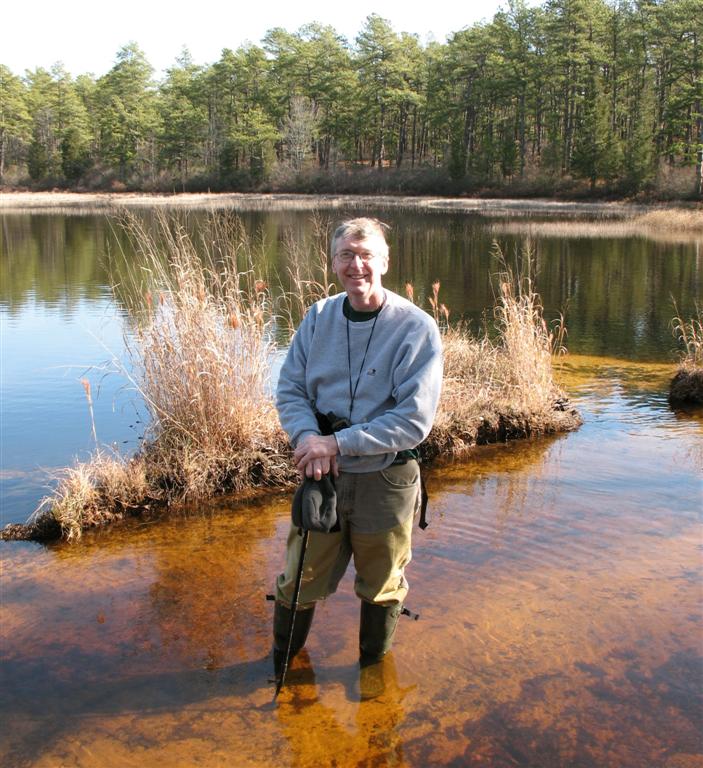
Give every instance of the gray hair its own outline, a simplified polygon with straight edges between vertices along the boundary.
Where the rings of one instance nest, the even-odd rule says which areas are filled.
[[[365,217],[350,219],[343,222],[338,226],[333,235],[331,242],[331,255],[334,259],[337,249],[337,244],[341,241],[349,237],[353,237],[357,239],[362,240],[373,237],[379,238],[381,244],[376,255],[387,258],[389,250],[385,235],[385,232],[391,228],[388,225],[375,218]]]

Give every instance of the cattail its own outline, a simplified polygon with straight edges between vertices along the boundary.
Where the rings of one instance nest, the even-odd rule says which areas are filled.
[[[147,290],[145,294],[145,298],[149,309],[152,309],[153,303],[152,295],[151,291]],[[86,380],[81,380],[84,381]]]
[[[260,293],[264,292],[267,288],[267,284],[265,281],[261,280],[256,280],[254,285],[256,293]]]
[[[414,303],[414,290],[413,286],[410,282],[406,282],[405,285],[405,290],[408,300]]]
[[[235,330],[240,327],[240,322],[236,314],[231,313],[228,318],[228,323],[229,327]]]

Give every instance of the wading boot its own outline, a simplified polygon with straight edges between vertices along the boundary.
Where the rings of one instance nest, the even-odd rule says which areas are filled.
[[[375,604],[362,600],[361,605],[359,638],[360,656],[361,667],[381,660],[384,655],[390,650],[397,624],[403,608],[402,603],[396,603],[388,605]]]
[[[273,653],[274,659],[274,676],[278,679],[282,670],[286,655],[292,610],[276,600],[274,607],[273,633],[274,639]],[[293,630],[289,663],[302,648],[307,638],[314,614],[314,604],[311,608],[303,609],[297,608]]]
[[[386,654],[390,651],[398,620],[402,612],[403,605],[399,603],[388,605],[373,604],[362,600],[361,609],[359,638],[360,650],[360,668],[359,687],[360,701],[374,700],[385,692],[386,659],[392,664],[392,655],[386,658]]]
[[[358,692],[359,700],[363,702],[376,699],[385,693],[389,683],[395,683],[396,676],[392,650],[377,661],[371,661],[360,658],[359,665],[359,673]]]

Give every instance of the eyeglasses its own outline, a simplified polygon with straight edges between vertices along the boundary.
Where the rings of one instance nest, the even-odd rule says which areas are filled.
[[[363,263],[368,263],[376,257],[376,254],[368,251],[360,251],[362,252],[347,250],[343,250],[336,253],[336,257],[341,262],[345,264],[349,264],[358,256]]]

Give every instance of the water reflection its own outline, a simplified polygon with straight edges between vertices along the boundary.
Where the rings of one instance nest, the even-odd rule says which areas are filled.
[[[346,691],[344,696],[336,696],[327,701],[317,684],[314,670],[304,650],[291,678],[290,684],[281,695],[280,703],[276,709],[278,721],[289,744],[291,755],[289,764],[295,767],[337,765],[405,765],[402,729],[406,716],[403,701],[410,689],[402,689],[398,682],[393,652],[382,662],[381,669],[383,692],[369,700],[359,700],[358,682],[351,691]]]
[[[694,768],[703,760],[700,732],[703,724],[700,523],[703,493],[700,469],[680,458],[703,445],[702,417],[673,413],[656,393],[657,366],[627,365],[624,377],[613,373],[612,360],[576,359],[569,374],[586,422],[578,432],[557,438],[481,448],[467,462],[435,467],[428,477],[432,515],[430,529],[415,536],[410,602],[422,620],[401,622],[395,649],[375,683],[383,689],[375,699],[366,699],[357,659],[358,604],[349,572],[335,596],[319,607],[307,649],[294,661],[289,683],[272,707],[270,644],[271,605],[263,599],[282,563],[289,499],[278,495],[254,505],[215,505],[154,523],[133,522],[108,532],[91,533],[77,546],[4,545],[2,620],[3,685],[0,691],[0,760],[11,766],[237,765],[246,766],[502,766],[656,768]]]
[[[529,241],[535,256],[538,287],[550,317],[569,305],[570,347],[576,352],[654,359],[667,356],[673,345],[669,323],[673,315],[672,296],[685,316],[703,299],[703,262],[696,244],[658,243],[641,238],[588,239],[563,237],[557,239],[533,238]],[[1,216],[0,303],[9,313],[18,313],[32,294],[44,305],[69,307],[79,297],[100,301],[109,298],[111,287],[122,282],[124,265],[136,260],[132,246],[121,230],[114,215],[67,216],[32,213]],[[495,234],[486,218],[469,215],[341,207],[338,211],[322,213],[323,221],[335,222],[349,214],[383,215],[392,226],[390,237],[392,258],[388,286],[401,292],[406,281],[414,283],[417,297],[430,295],[432,281],[441,280],[444,301],[454,314],[480,323],[484,310],[493,306],[494,292],[490,277],[498,269],[490,253]],[[315,226],[310,211],[286,211],[265,212],[243,211],[238,214],[254,241],[261,244],[261,271],[286,275],[286,241],[291,239],[312,254]],[[503,252],[510,258],[528,242],[518,234],[498,236]],[[177,213],[189,231],[198,231],[207,214],[193,211]],[[140,212],[148,228],[154,225],[154,211]],[[212,214],[230,217],[232,212]]]
[[[125,296],[113,298],[112,287],[128,285],[125,272],[138,261],[128,240],[117,224],[114,211],[81,215],[4,213],[0,218],[0,329],[2,333],[4,462],[0,482],[3,499],[0,523],[24,521],[52,481],[42,470],[66,466],[76,456],[84,458],[92,448],[90,420],[80,379],[87,376],[92,384],[98,439],[128,453],[138,447],[142,432],[139,399],[120,375],[103,375],[112,358],[124,358],[122,336],[130,323]],[[536,239],[532,242],[537,266],[536,283],[550,319],[567,305],[568,346],[573,353],[607,354],[620,359],[613,367],[625,369],[628,359],[673,361],[675,342],[671,334],[672,295],[684,317],[703,301],[703,262],[696,244],[659,243],[640,238],[603,238],[595,240],[563,237]],[[412,282],[419,299],[430,294],[433,280],[441,280],[441,297],[450,309],[452,319],[465,318],[477,329],[495,299],[492,277],[498,267],[491,256],[491,219],[470,214],[375,208],[343,206],[322,216],[335,221],[349,214],[381,215],[391,223],[392,262],[387,285],[402,292],[405,282]],[[261,246],[261,270],[286,275],[286,242],[290,237],[306,251],[312,251],[314,225],[310,211],[240,211],[245,228]],[[521,235],[499,235],[500,244],[510,259],[525,244]],[[178,212],[188,231],[200,231],[206,212]],[[139,212],[147,227],[154,228],[154,210]],[[604,381],[613,373],[626,380],[625,370],[603,370]]]
[[[432,526],[415,537],[411,605],[423,619],[401,624],[395,653],[383,666],[379,698],[366,700],[357,660],[358,607],[349,573],[336,596],[320,607],[306,652],[296,659],[288,686],[271,707],[270,604],[263,599],[281,565],[289,501],[280,495],[250,506],[221,503],[156,522],[132,522],[119,529],[89,534],[78,546],[3,545],[2,638],[3,685],[0,689],[0,761],[13,766],[233,765],[349,766],[394,765],[686,768],[702,765],[700,512],[703,507],[703,414],[670,409],[666,397],[672,354],[670,294],[684,315],[702,298],[701,261],[693,246],[613,239],[594,242],[564,239],[534,243],[539,265],[538,286],[550,314],[570,298],[569,345],[573,351],[606,352],[610,357],[570,356],[559,373],[584,416],[584,427],[569,436],[482,448],[461,464],[438,465],[428,474]],[[73,453],[91,447],[80,373],[62,367],[100,362],[105,356],[86,328],[119,347],[122,311],[111,303],[106,253],[119,244],[107,217],[32,215],[1,216],[0,295],[3,316],[4,416],[3,516],[21,520],[44,488],[36,466],[65,464]],[[490,245],[493,234],[474,216],[392,211],[394,260],[389,284],[400,289],[407,279],[423,297],[437,277],[454,315],[463,314],[476,324],[492,301]],[[300,243],[311,237],[310,216],[290,212],[245,214],[246,226],[262,238],[268,266],[285,272],[283,245],[288,229]],[[113,406],[116,394],[107,381],[96,403],[99,437],[105,442],[133,439],[132,414]],[[507,235],[501,244],[509,255],[522,241]]]

